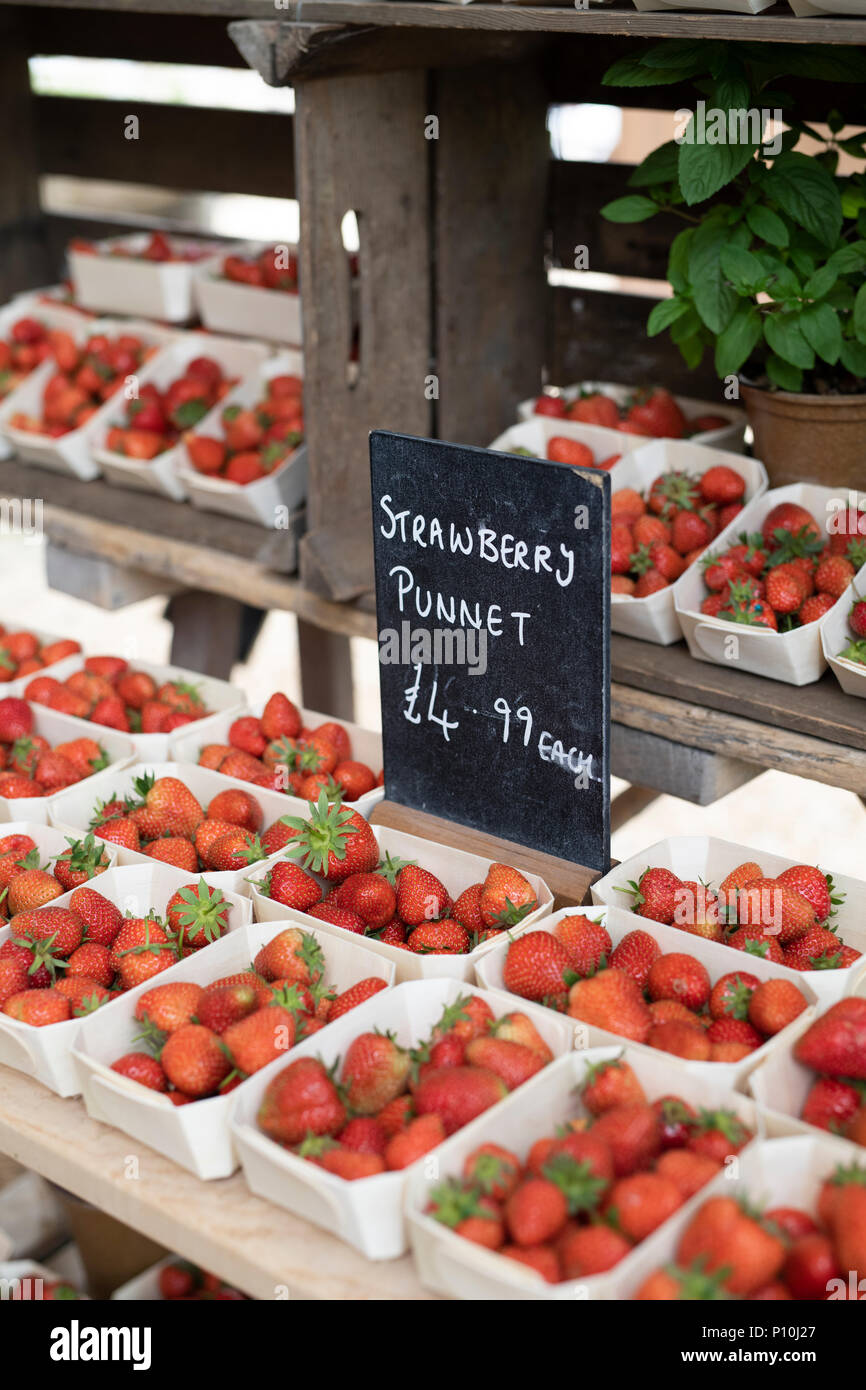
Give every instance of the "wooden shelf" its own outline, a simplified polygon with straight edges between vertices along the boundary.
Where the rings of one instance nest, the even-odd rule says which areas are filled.
[[[80,1099],[59,1099],[34,1080],[0,1066],[0,1151],[177,1253],[213,1272],[256,1299],[288,1299],[427,1300],[433,1297],[421,1287],[409,1255],[392,1262],[373,1263],[322,1230],[252,1195],[239,1172],[229,1179],[205,1183],[123,1133],[89,1119]]]

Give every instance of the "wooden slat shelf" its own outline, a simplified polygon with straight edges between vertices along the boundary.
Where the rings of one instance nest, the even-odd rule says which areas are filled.
[[[240,1174],[207,1184],[128,1136],[89,1118],[80,1099],[60,1099],[35,1081],[5,1067],[0,1067],[0,1151],[168,1248],[216,1274],[253,1297],[265,1300],[287,1297],[295,1299],[426,1300],[431,1297],[420,1285],[410,1258],[374,1264],[328,1233],[252,1195]],[[137,1177],[131,1177],[130,1157],[138,1159]]]

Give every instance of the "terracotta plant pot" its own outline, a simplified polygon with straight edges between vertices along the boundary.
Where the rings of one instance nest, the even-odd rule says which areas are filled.
[[[863,488],[866,483],[866,394],[846,396],[824,396],[764,390],[741,382],[741,392],[754,437],[754,455],[764,463],[772,487],[803,481],[838,487]]]

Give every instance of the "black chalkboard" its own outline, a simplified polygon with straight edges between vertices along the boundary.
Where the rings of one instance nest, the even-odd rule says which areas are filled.
[[[395,801],[605,872],[609,866],[610,478],[603,472],[377,430],[371,436],[371,475],[386,796]]]

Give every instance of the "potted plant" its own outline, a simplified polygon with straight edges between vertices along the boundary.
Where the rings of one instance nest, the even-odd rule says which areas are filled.
[[[824,134],[799,119],[785,80],[807,78],[833,83],[866,81],[866,55],[857,49],[751,43],[691,42],[675,40],[654,46],[644,56],[621,59],[605,73],[604,83],[629,87],[691,82],[700,95],[692,112],[677,112],[675,138],[653,151],[632,173],[629,193],[601,209],[609,221],[639,222],[664,213],[684,223],[671,242],[667,273],[673,294],[653,307],[647,325],[650,337],[667,330],[689,366],[696,367],[709,347],[718,376],[728,382],[728,398],[742,395],[755,437],[755,454],[765,462],[773,486],[800,480],[854,487],[866,482],[866,131],[845,134],[842,114],[829,109]]]

